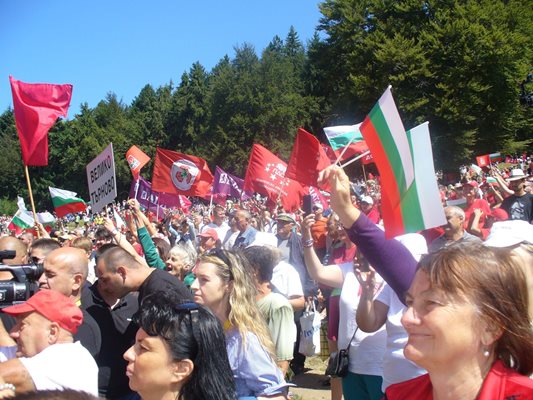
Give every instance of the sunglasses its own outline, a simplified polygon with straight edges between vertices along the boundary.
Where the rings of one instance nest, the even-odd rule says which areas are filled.
[[[174,305],[174,310],[180,313],[187,313],[190,317],[193,336],[196,342],[199,343],[200,337],[198,324],[199,322],[199,304],[192,302],[186,302]]]
[[[225,255],[223,250],[217,248],[213,248],[205,253],[206,256],[214,256],[218,258],[225,264],[229,267],[231,267],[231,263],[226,255]]]
[[[229,271],[230,275],[230,279],[232,280],[234,279],[232,269],[232,264],[228,258],[225,254],[223,250],[216,248],[214,248],[204,253],[207,256],[213,256],[219,258],[224,264],[228,266]]]
[[[29,258],[32,263],[35,264],[42,264],[43,262],[43,260],[39,257],[34,256],[30,256]]]

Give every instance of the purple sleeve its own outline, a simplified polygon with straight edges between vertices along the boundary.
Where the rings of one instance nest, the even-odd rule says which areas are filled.
[[[410,286],[416,272],[417,262],[408,249],[396,239],[386,239],[383,231],[373,224],[362,212],[359,217],[350,228],[345,230],[351,241],[357,245],[359,249],[368,260],[370,264],[389,285],[396,292],[402,303],[406,292]]]

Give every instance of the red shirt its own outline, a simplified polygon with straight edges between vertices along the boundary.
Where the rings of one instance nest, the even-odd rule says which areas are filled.
[[[480,392],[475,400],[520,400],[533,399],[533,381],[527,377],[519,374],[515,371],[505,366],[502,361],[496,361],[493,365],[484,381]],[[403,382],[389,386],[386,390],[385,400],[433,400],[432,391],[432,387],[429,375],[425,374],[416,378]]]
[[[311,230],[311,234],[314,241],[314,249],[326,249],[327,223],[327,218],[321,218],[320,220],[316,220],[314,224],[312,225]]]
[[[487,201],[482,199],[476,199],[469,205],[467,205],[464,211],[465,213],[465,219],[464,226],[465,230],[470,231],[470,227],[472,223],[474,216],[474,209],[478,208],[482,210],[484,214],[480,217],[479,224],[479,228],[482,229],[484,228],[486,216],[490,214],[491,210],[489,205]]]

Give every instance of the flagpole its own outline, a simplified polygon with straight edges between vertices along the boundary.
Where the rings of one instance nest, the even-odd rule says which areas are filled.
[[[29,174],[28,166],[26,164],[25,166],[25,174],[28,188],[29,192],[30,200],[31,205],[34,219],[34,223],[37,223],[37,216],[35,208],[34,202],[31,185]],[[36,230],[37,234],[37,237],[40,238],[40,233],[39,229]]]
[[[211,217],[212,210],[213,198],[213,194],[211,194],[210,199],[209,210],[209,214]]]
[[[364,176],[365,184],[367,180],[366,173],[364,163],[361,163]]]
[[[363,153],[349,161],[342,165],[340,165],[340,168],[344,168],[349,165],[363,157],[370,153],[370,150],[367,150],[367,151]]]
[[[356,137],[355,133],[348,143],[343,149],[341,153],[338,157],[334,164],[339,164],[340,161],[342,157],[350,145]],[[343,168],[342,165],[341,168]]]
[[[136,180],[134,192],[134,197],[137,201],[138,190],[140,185],[139,184],[139,178],[136,179]]]

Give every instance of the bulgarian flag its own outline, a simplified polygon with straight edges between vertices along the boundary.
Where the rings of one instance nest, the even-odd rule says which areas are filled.
[[[336,158],[340,156],[346,146],[349,146],[344,153],[341,161],[342,161],[365,152],[369,149],[363,139],[360,129],[361,123],[354,125],[344,125],[325,127],[323,129],[332,149],[335,152]]]
[[[406,132],[411,150],[414,170],[415,179],[405,195],[402,199],[401,204],[404,227],[406,233],[418,231],[446,224],[446,219],[442,205],[438,185],[434,168],[433,158],[428,121]]]
[[[8,229],[16,232],[17,234],[22,233],[23,230],[28,229],[34,229],[34,218],[32,212],[25,210],[19,209],[15,214],[12,219],[9,225],[8,224]]]
[[[57,216],[61,218],[68,214],[77,212],[81,212],[86,210],[86,205],[82,198],[77,198],[77,193],[70,191],[49,187],[49,190],[52,198],[52,202],[56,212]]]
[[[390,238],[403,234],[445,224],[444,214],[440,201],[440,197],[434,171],[432,153],[427,123],[415,128],[407,133],[404,128],[389,87],[384,93],[360,126],[360,130],[370,150],[381,177],[382,197],[382,212],[385,228],[386,237]],[[415,170],[418,177],[415,183]]]

